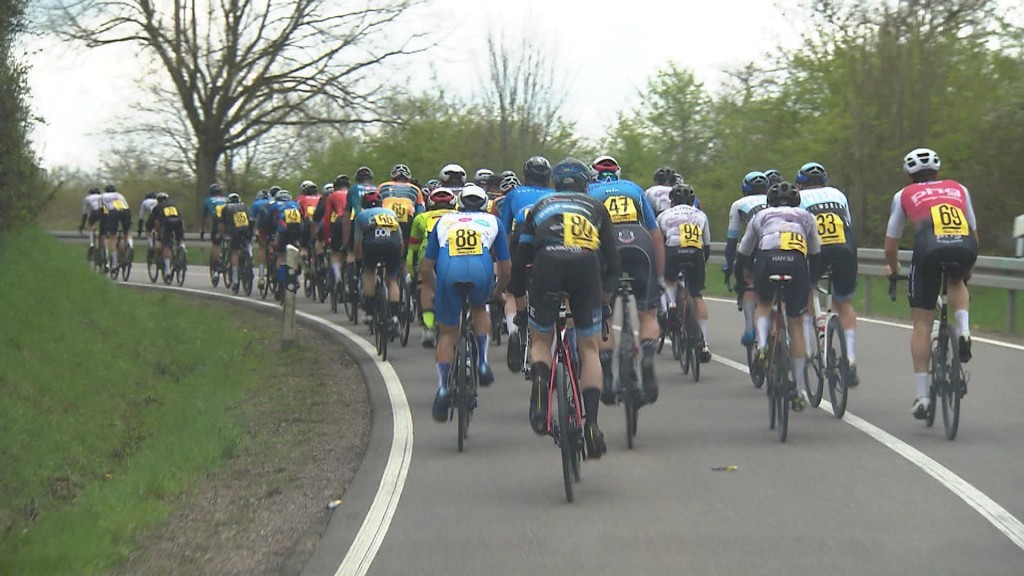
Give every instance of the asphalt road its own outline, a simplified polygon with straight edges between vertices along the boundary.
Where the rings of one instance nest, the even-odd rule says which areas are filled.
[[[953,443],[944,438],[940,416],[932,429],[909,415],[913,393],[907,328],[862,320],[858,329],[858,362],[862,385],[851,392],[847,416],[841,421],[822,408],[791,415],[789,438],[784,445],[768,426],[767,400],[737,366],[744,362],[738,340],[743,320],[732,303],[712,300],[710,343],[716,360],[704,366],[700,383],[683,376],[667,345],[656,364],[662,391],[658,403],[642,409],[635,449],[627,450],[623,410],[601,406],[600,421],[610,449],[603,459],[584,462],[574,504],[565,502],[559,452],[550,439],[534,436],[527,423],[528,384],[505,369],[505,345],[489,350],[497,381],[481,393],[464,454],[456,451],[456,422],[437,424],[429,414],[437,382],[431,353],[419,347],[417,333],[404,350],[393,343],[387,364],[360,353],[374,407],[371,447],[343,505],[339,508],[304,574],[447,575],[581,573],[585,574],[936,575],[1024,574],[1024,417],[1024,347],[975,341],[968,396],[964,400],[960,433]],[[299,295],[299,310],[329,320],[366,339],[368,330]],[[186,286],[213,291],[202,267],[192,267]],[[732,472],[712,470],[725,464],[738,467]],[[132,279],[148,283],[140,267]]]

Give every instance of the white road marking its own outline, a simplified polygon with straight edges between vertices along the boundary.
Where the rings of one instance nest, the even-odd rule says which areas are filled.
[[[865,420],[848,411],[844,415],[843,421],[861,431],[906,459],[932,477],[971,507],[1020,548],[1024,551],[1024,524],[1003,507],[962,478],[922,452]],[[712,360],[745,373],[749,375],[749,368],[745,364],[715,355]],[[819,408],[833,415],[832,405],[826,400],[822,400]]]
[[[385,383],[393,416],[393,436],[389,454],[381,482],[368,512],[353,542],[334,576],[364,576],[369,569],[386,535],[403,491],[411,461],[414,437],[411,411],[399,378],[392,365],[377,358],[376,351],[367,341],[346,328],[308,313],[296,311],[297,314],[342,335],[361,349],[373,360]],[[206,296],[211,295],[222,298],[278,309],[280,304],[252,300],[247,298],[195,289],[143,284],[133,284],[145,287],[190,292]]]

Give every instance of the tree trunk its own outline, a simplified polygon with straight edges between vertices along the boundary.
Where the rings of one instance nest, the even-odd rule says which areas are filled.
[[[197,219],[194,224],[198,224],[202,217],[202,206],[207,194],[209,186],[216,181],[217,166],[220,159],[221,153],[218,147],[209,145],[200,141],[197,147],[195,161],[196,169],[195,196],[195,202]]]

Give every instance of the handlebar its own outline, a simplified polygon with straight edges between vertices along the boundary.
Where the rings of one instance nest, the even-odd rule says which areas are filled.
[[[905,280],[909,280],[909,275],[899,275],[889,276],[889,294],[891,301],[896,301],[896,286],[897,282]]]

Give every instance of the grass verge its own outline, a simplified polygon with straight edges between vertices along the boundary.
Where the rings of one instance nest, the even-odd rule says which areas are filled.
[[[231,309],[186,301],[166,293],[139,292],[118,287],[81,265],[81,246],[73,253],[43,232],[30,228],[2,238],[0,249],[0,388],[0,574],[102,573],[132,552],[136,534],[164,520],[173,508],[176,496],[234,455],[243,439],[246,415],[237,408],[249,388],[286,366],[281,352],[259,348],[270,336],[236,328]]]

